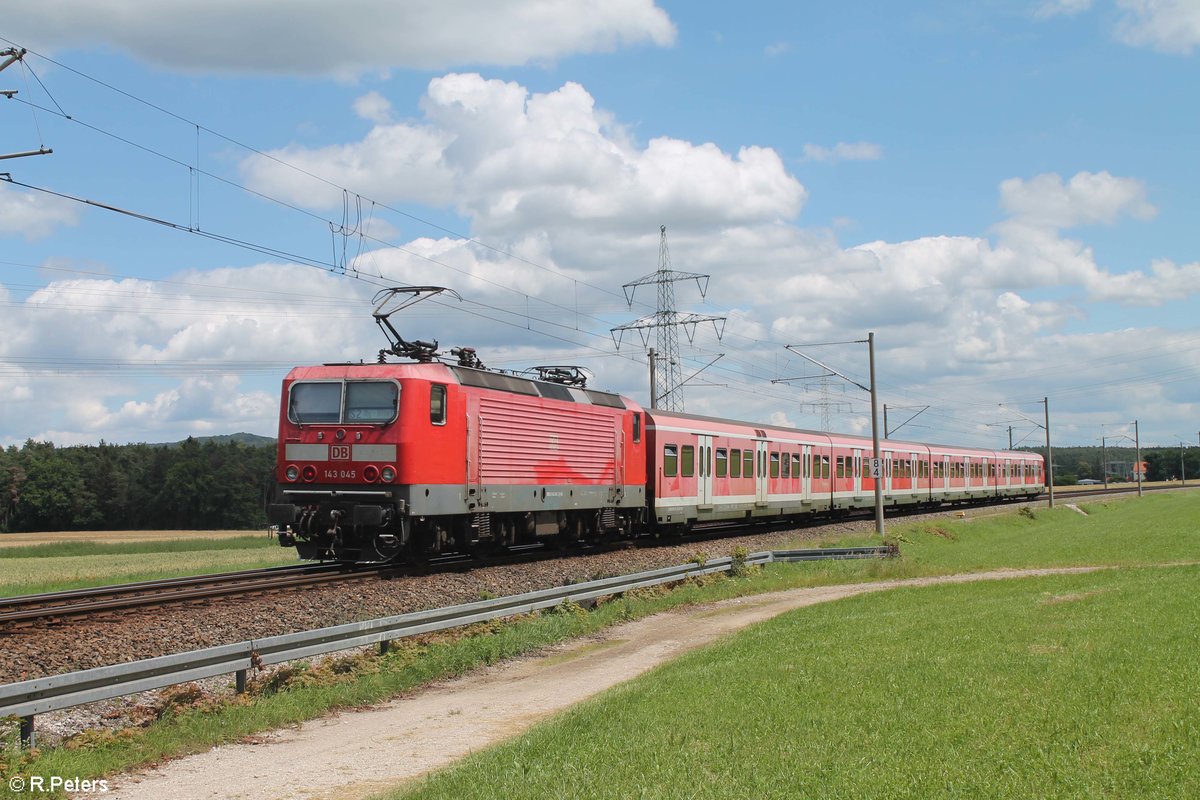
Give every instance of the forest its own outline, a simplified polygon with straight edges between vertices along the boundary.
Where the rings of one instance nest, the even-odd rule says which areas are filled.
[[[251,529],[265,526],[265,504],[274,484],[275,447],[253,446],[223,436],[210,440],[189,439],[176,445],[139,444],[56,447],[53,443],[29,440],[21,447],[12,446],[0,452],[0,532],[37,531],[179,529]]]
[[[1135,447],[1110,447],[1089,446],[1085,447],[1053,447],[1055,485],[1071,485],[1082,479],[1104,480],[1103,464],[1107,462],[1110,481],[1131,480],[1136,454]],[[1141,448],[1141,456],[1147,470],[1144,480],[1150,482],[1184,478],[1200,482],[1200,446],[1181,447],[1145,446]],[[1046,457],[1045,447],[1019,449],[1034,452]]]

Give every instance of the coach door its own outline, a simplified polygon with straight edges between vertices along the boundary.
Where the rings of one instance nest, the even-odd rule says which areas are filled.
[[[712,464],[713,460],[712,445],[713,436],[698,435],[697,492],[697,502],[699,506],[712,505],[713,483]]]
[[[812,497],[811,484],[812,477],[811,473],[812,449],[812,445],[804,445],[802,448],[802,456],[800,469],[802,470],[802,499],[806,501],[811,501]]]
[[[768,442],[764,440],[755,440],[756,449],[755,470],[755,495],[756,505],[762,507],[768,504]]]
[[[863,451],[860,447],[853,450],[852,472],[853,480],[853,493],[855,497],[861,496],[863,492],[862,487],[863,459]]]

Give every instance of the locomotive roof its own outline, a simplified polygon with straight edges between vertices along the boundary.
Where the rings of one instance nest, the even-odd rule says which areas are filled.
[[[462,385],[495,390],[521,395],[621,409],[639,409],[638,405],[618,394],[528,378],[498,372],[436,362],[425,363],[375,364],[360,362],[328,363],[318,367],[296,367],[288,377],[297,380],[330,378],[335,376],[319,374],[326,368],[353,369],[359,376],[375,378],[400,377],[428,377],[428,373],[437,373],[439,380],[447,380],[447,371]],[[336,377],[348,377],[343,373]]]

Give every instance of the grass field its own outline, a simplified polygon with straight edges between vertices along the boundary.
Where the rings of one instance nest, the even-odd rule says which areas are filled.
[[[159,530],[146,530],[142,531],[75,531],[20,533],[8,533],[0,534],[0,553],[5,548],[68,542],[90,542],[115,544],[120,543],[187,540],[206,540],[210,541],[259,535],[265,535],[254,531],[240,530],[212,531]]]
[[[1195,657],[1200,651],[1200,568],[1174,567],[900,590],[843,600],[784,615],[663,667],[555,719],[509,744],[473,756],[400,797],[438,798],[647,797],[675,798],[782,797],[860,798],[995,797],[1200,797],[1200,695],[1195,688]]]
[[[1123,568],[1086,575],[891,591],[789,614],[634,682],[416,787],[420,796],[790,796],[1113,797],[1198,795],[1194,766],[1200,759],[1194,680],[1197,634],[1196,563],[1200,562],[1200,490],[1080,504],[1087,517],[1065,508],[918,523],[889,522],[889,534],[901,541],[902,559],[775,565],[755,575],[682,586],[666,594],[620,598],[589,612],[545,614],[475,627],[470,633],[405,644],[383,657],[364,655],[353,669],[300,671],[283,688],[167,715],[149,727],[118,736],[100,735],[29,758],[8,755],[7,770],[96,777],[321,715],[331,710],[374,703],[424,683],[671,607],[800,586],[1035,566],[1108,565]],[[636,771],[611,763],[636,757]],[[710,555],[721,555],[715,542],[704,543]]]
[[[149,539],[101,536],[93,540],[74,537],[0,548],[0,597],[28,594],[186,575],[238,570],[297,562],[295,550],[278,547],[278,541],[264,535],[241,532],[237,535],[161,536]]]
[[[784,615],[618,688],[504,745],[386,797],[538,797],[1174,797],[1200,796],[1200,694],[1195,689],[1195,654],[1200,652],[1200,529],[1200,492],[1084,504],[1087,517],[1065,508],[893,527],[905,554],[901,562],[838,562],[800,567],[808,581],[829,582],[1041,566],[1124,565],[1126,569],[1083,575],[901,590],[845,600]]]

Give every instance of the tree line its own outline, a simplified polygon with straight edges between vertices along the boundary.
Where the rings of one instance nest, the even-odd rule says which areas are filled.
[[[251,446],[238,442],[188,439],[176,446],[145,444],[57,447],[52,443],[29,440],[22,446],[0,450],[0,532],[78,530],[217,529],[252,529],[266,525],[265,506],[274,484],[275,447]]]
[[[1052,450],[1056,485],[1070,485],[1081,479],[1104,480],[1104,463],[1108,464],[1109,480],[1127,479],[1132,473],[1137,451],[1132,447],[1056,447]],[[1182,477],[1200,484],[1200,447],[1152,447],[1142,447],[1141,458],[1146,464],[1146,481],[1158,481],[1177,480]],[[1044,457],[1046,452],[1044,447],[1024,448],[1019,449],[1038,453]]]

